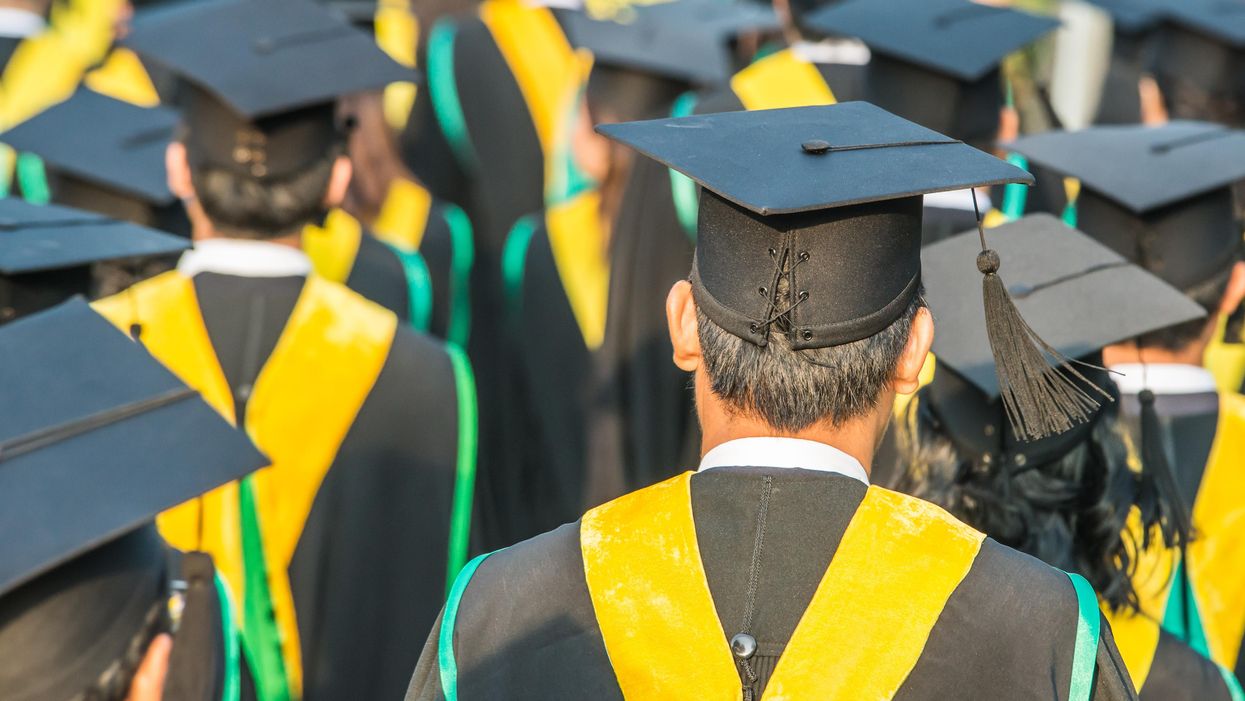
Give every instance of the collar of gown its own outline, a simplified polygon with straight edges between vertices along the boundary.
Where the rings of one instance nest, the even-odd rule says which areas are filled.
[[[827,444],[801,439],[777,437],[753,437],[732,440],[721,444],[708,451],[701,460],[698,471],[728,466],[757,467],[798,468],[842,474],[869,485],[868,474],[858,460],[844,452]]]
[[[289,246],[265,241],[236,239],[214,238],[196,242],[193,249],[183,254],[178,264],[178,271],[189,277],[205,272],[244,277],[305,277],[313,271],[311,261],[303,251]]]
[[[1217,391],[1214,376],[1206,369],[1200,366],[1172,363],[1124,363],[1110,366],[1112,377],[1122,394],[1137,394],[1146,387],[1156,394],[1189,394],[1212,393]]]
[[[45,19],[37,13],[15,8],[0,8],[0,37],[11,38],[25,38],[39,33],[45,30],[47,25]]]

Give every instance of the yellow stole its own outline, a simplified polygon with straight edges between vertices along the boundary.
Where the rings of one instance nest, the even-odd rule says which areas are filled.
[[[604,334],[609,282],[609,265],[606,252],[606,234],[601,227],[599,213],[599,194],[592,189],[566,201],[550,206],[546,213],[546,228],[555,264],[569,303],[587,348],[592,351],[600,347]]]
[[[136,54],[126,48],[117,48],[110,53],[103,65],[89,72],[84,79],[85,85],[95,92],[142,107],[154,107],[160,104],[159,96],[145,68]]]
[[[733,76],[730,82],[731,89],[743,104],[746,110],[773,109],[790,107],[834,104],[837,100],[815,65],[799,57],[790,49],[785,49],[753,63]]]
[[[780,660],[763,698],[770,701],[802,699],[892,699],[918,660],[947,600],[971,568],[984,536],[929,503],[876,487],[870,487]],[[711,596],[699,552],[690,500],[690,473],[686,473],[591,510],[581,524],[581,548],[587,584],[611,663],[625,699],[741,699],[740,680]],[[843,607],[841,601],[852,599],[853,607]]]
[[[311,225],[304,227],[302,243],[302,248],[311,260],[314,269],[317,275],[333,282],[344,284],[353,269],[363,234],[362,227],[358,220],[343,210],[334,208],[326,217],[323,226]]]
[[[260,524],[264,562],[287,675],[294,697],[301,696],[302,669],[297,620],[287,570],[321,483],[387,357],[398,321],[393,314],[356,296],[344,288],[313,276],[307,282],[270,358],[264,364],[247,405],[245,429],[254,442],[273,464],[251,476]],[[123,331],[137,323],[142,325],[142,343],[162,362],[228,420],[235,421],[233,395],[217,359],[200,313],[192,281],[175,270],[136,285],[127,291],[95,303],[95,308]],[[236,601],[243,601],[246,593],[239,504],[239,484],[234,482],[159,515],[158,522],[162,535],[174,546],[186,550],[200,549],[210,553]]]
[[[550,9],[528,5],[521,0],[486,0],[479,8],[479,16],[490,32],[520,89],[547,159],[557,142],[560,113],[565,103],[566,90],[580,69],[574,51]]]
[[[371,227],[372,232],[381,240],[406,251],[418,251],[427,227],[428,219],[432,209],[433,199],[431,193],[421,185],[405,179],[395,179],[391,184],[376,220]]]
[[[1245,502],[1240,498],[1245,485],[1245,472],[1242,468],[1245,452],[1245,397],[1234,393],[1221,393],[1219,417],[1214,442],[1193,508],[1195,538],[1188,548],[1188,570],[1192,588],[1202,620],[1212,658],[1229,669],[1235,668],[1245,627]]]
[[[1138,691],[1142,689],[1150,673],[1159,640],[1162,620],[1168,604],[1177,557],[1175,551],[1162,546],[1161,535],[1157,529],[1151,534],[1152,547],[1142,551],[1135,550],[1143,538],[1139,511],[1134,507],[1131,511],[1126,529],[1130,536],[1124,540],[1135,565],[1132,581],[1139,600],[1141,614],[1127,610],[1113,613],[1108,607],[1102,607],[1103,614],[1110,623],[1115,641],[1121,657]]]

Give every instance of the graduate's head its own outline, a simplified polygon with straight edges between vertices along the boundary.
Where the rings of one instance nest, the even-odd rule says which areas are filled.
[[[1245,177],[1245,133],[1204,122],[1179,121],[1156,127],[1138,126],[1097,127],[1077,132],[1054,132],[1021,139],[1011,146],[1032,162],[1081,181],[1075,207],[1078,229],[1180,290],[1205,310],[1205,317],[1144,334],[1107,351],[1108,362],[1137,362],[1139,352],[1150,349],[1159,353],[1188,356],[1179,362],[1200,363],[1203,352],[1221,322],[1236,311],[1245,297],[1245,265],[1241,264],[1242,230],[1233,185]]]
[[[1059,26],[1055,20],[968,0],[855,0],[813,13],[807,22],[823,34],[852,36],[861,39],[871,50],[866,89],[869,101],[900,116],[984,150],[992,151],[998,137],[1005,96],[1001,66],[1006,57]]]
[[[344,148],[351,121],[340,116],[335,105],[341,97],[412,79],[415,75],[381,51],[372,38],[329,9],[305,0],[275,0],[258,4],[243,0],[225,0],[209,3],[186,3],[162,12],[137,26],[125,43],[146,59],[171,70],[184,83],[178,99],[184,118],[184,133],[168,150],[169,187],[187,203],[198,233],[210,226],[209,234],[264,239],[296,234],[342,200],[351,179],[351,165]],[[203,36],[215,37],[217,51],[202,52]]]
[[[1192,0],[1164,4],[1165,30],[1160,33],[1154,62],[1154,70],[1168,113],[1172,118],[1206,120],[1237,128],[1245,127],[1245,14],[1238,3]]]
[[[1091,409],[1087,420],[1039,440],[1021,438],[1007,415],[992,355],[979,344],[987,334],[986,323],[974,303],[981,290],[960,273],[965,253],[979,249],[978,233],[969,231],[924,248],[923,256],[930,303],[941,327],[933,349],[938,361],[932,381],[910,400],[895,423],[901,471],[896,487],[941,505],[990,536],[1066,570],[1084,574],[1116,609],[1136,602],[1129,580],[1131,555],[1122,535],[1130,510],[1136,506],[1146,527],[1173,525],[1172,504],[1180,496],[1159,489],[1166,466],[1143,459],[1142,471],[1134,472],[1118,422],[1118,394],[1101,362],[1101,349],[1117,341],[1176,322],[1200,318],[1201,311],[1173,287],[1050,215],[1033,215],[990,231],[992,245],[1006,262],[1013,298],[1031,327],[1059,353],[1079,360],[1074,378],[1078,391],[1093,397],[1100,386],[1110,393]]]
[[[729,113],[603,127],[602,131],[701,183],[696,253],[689,280],[676,284],[668,297],[667,312],[676,365],[694,374],[701,422],[731,424],[774,435],[852,431],[872,446],[884,429],[894,394],[914,391],[933,336],[933,322],[922,301],[920,243],[924,193],[1030,179],[1025,173],[984,153],[864,103]],[[982,283],[968,254],[966,274]]]
[[[20,701],[81,698],[96,701],[159,700],[170,651],[168,603],[167,552],[152,523],[148,525],[74,559],[0,597],[0,687],[6,690],[5,698]]]

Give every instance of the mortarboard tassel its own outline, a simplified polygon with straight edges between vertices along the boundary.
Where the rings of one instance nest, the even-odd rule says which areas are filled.
[[[1099,401],[1085,390],[1090,388],[1110,400],[1110,395],[1095,385],[1072,367],[1072,361],[1044,342],[1022,317],[998,273],[1001,262],[998,253],[986,246],[984,230],[975,191],[971,191],[982,248],[977,258],[977,267],[983,275],[983,296],[987,331],[1006,414],[1016,437],[1030,441],[1067,431],[1075,425],[1089,420],[1099,406]],[[1084,387],[1078,385],[1074,378],[1080,380]]]
[[[1155,394],[1149,389],[1143,389],[1138,395],[1140,406],[1140,433],[1142,468],[1141,477],[1141,497],[1139,501],[1144,521],[1150,523],[1159,522],[1165,545],[1184,547],[1188,542],[1192,529],[1191,518],[1176,482],[1174,472],[1168,460],[1162,441],[1161,427],[1155,405]],[[1148,545],[1149,535],[1147,531],[1142,545]]]

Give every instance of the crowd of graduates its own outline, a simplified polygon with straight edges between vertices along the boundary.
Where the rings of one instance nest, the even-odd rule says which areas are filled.
[[[1245,699],[1245,0],[0,0],[0,701],[443,699],[1098,699]]]

